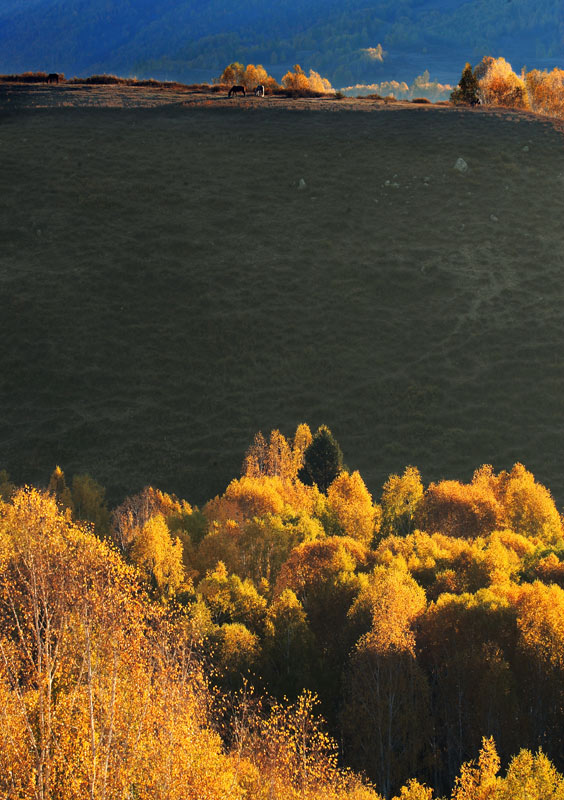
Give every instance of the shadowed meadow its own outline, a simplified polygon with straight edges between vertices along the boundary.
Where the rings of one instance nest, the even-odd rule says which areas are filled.
[[[342,446],[348,466],[359,470],[376,495],[389,473],[415,463],[426,480],[448,477],[468,479],[477,465],[491,462],[497,470],[521,461],[564,502],[563,428],[564,346],[564,139],[555,129],[526,115],[445,108],[401,108],[362,113],[347,106],[337,113],[272,106],[260,111],[245,107],[31,108],[8,111],[5,102],[0,121],[2,163],[0,203],[2,346],[0,353],[0,463],[19,481],[45,482],[57,462],[67,475],[87,471],[105,486],[113,502],[149,483],[199,503],[221,491],[239,469],[243,454],[257,429],[291,434],[299,422],[328,425]],[[452,168],[459,156],[469,164],[465,175]]]

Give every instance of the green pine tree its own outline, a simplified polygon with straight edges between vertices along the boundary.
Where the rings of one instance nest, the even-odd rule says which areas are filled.
[[[318,428],[309,446],[304,451],[304,460],[303,465],[298,474],[299,480],[308,485],[316,484],[321,492],[325,493],[330,485],[343,468],[343,455],[339,445],[327,426],[323,425]]]
[[[467,62],[462,72],[461,78],[458,85],[451,94],[451,101],[455,103],[462,103],[474,105],[479,101],[478,95],[479,83],[472,70],[471,64]]]

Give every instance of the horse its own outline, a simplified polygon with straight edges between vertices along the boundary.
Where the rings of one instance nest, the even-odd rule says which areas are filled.
[[[47,77],[47,83],[59,83],[60,77],[58,73],[49,73]]]
[[[241,85],[235,85],[233,86],[232,86],[228,93],[228,97],[230,98],[234,95],[237,94],[241,94],[246,97],[245,87]]]
[[[257,97],[264,97],[265,95],[265,90],[264,85],[260,84],[255,87],[254,91],[254,95]]]

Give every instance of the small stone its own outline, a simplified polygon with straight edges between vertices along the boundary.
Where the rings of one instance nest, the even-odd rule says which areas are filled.
[[[386,180],[384,185],[386,186],[390,186],[390,180]]]
[[[307,185],[304,179],[302,178],[301,177],[298,183],[298,190],[304,191],[307,187]]]
[[[468,170],[468,165],[466,161],[461,157],[459,157],[455,163],[453,168],[462,174],[465,174]]]
[[[525,145],[522,149],[523,152],[529,152],[529,148],[530,149],[528,145]]]
[[[498,217],[492,214],[490,216],[490,220],[495,223],[497,223],[499,221]]]

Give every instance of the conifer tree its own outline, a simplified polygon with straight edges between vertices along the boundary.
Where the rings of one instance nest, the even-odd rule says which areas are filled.
[[[473,105],[477,103],[479,99],[477,93],[479,88],[479,84],[473,72],[471,64],[467,62],[462,72],[461,78],[458,85],[451,94],[451,100],[455,103],[463,103]]]
[[[343,455],[339,445],[327,426],[323,425],[318,428],[311,443],[304,452],[304,463],[298,474],[301,481],[307,485],[317,485],[320,491],[326,493],[328,488],[343,468]]]

